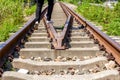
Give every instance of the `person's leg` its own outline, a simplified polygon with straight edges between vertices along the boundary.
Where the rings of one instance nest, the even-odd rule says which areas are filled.
[[[42,7],[44,3],[44,0],[36,0],[37,5],[36,12],[36,16],[35,21],[41,22],[40,21],[41,13]]]
[[[51,17],[53,9],[54,4],[54,0],[48,0],[48,9],[47,16],[47,20],[50,21],[51,19]]]

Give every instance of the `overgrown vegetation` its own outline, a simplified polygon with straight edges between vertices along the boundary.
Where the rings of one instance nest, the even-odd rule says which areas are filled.
[[[22,0],[1,0],[0,3],[0,42],[3,41],[7,40],[7,39],[9,35],[9,33],[14,32],[19,28],[17,27],[21,27],[24,21],[25,14],[27,16],[32,14],[32,12],[33,14],[35,10],[35,6],[29,7],[31,6],[27,7],[24,5],[24,1]]]
[[[103,26],[103,30],[108,32],[107,33],[107,34],[112,35],[120,36],[120,11],[119,13],[120,9],[120,2],[116,5],[114,9],[109,9],[111,8],[106,7],[91,5],[88,3],[102,3],[106,1],[107,0],[81,0],[77,1],[79,0],[67,0],[67,1],[72,3],[78,6],[77,10],[76,11],[86,18],[96,23],[97,24],[101,25]],[[82,2],[78,2],[80,1],[81,1]],[[65,0],[61,0],[63,1]]]
[[[24,9],[24,15],[29,16],[27,15],[32,15],[35,11],[36,10],[36,6],[34,4],[34,6]]]
[[[79,7],[78,5],[77,11],[82,15],[88,19],[92,21],[96,22],[101,25],[103,26],[103,29],[105,32],[106,30],[109,35],[118,35],[116,36],[120,35],[120,12],[119,14],[120,7],[120,3],[117,4],[114,9],[111,9],[107,7],[105,8],[106,7],[96,6],[90,5],[89,3],[85,3],[83,2]]]

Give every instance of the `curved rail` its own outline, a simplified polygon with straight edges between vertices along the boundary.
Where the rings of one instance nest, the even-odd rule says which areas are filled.
[[[86,29],[86,30],[90,35],[92,37],[99,43],[102,48],[103,49],[108,52],[108,53],[113,55],[114,56],[117,63],[120,64],[120,45],[110,38],[105,34],[94,26],[88,22],[83,18],[80,16],[79,16],[75,13],[69,8],[65,5],[62,3],[59,4],[64,7],[66,7],[63,9],[65,9],[75,18],[78,23],[83,25]]]
[[[67,19],[62,32],[59,34],[58,35],[52,24],[51,23],[47,23],[45,18],[43,18],[46,28],[50,38],[52,40],[51,44],[52,43],[53,48],[58,50],[59,48],[59,50],[62,49],[66,49],[67,48],[65,42],[66,44],[66,40],[69,33],[69,31],[73,22],[73,19],[71,15],[68,15],[68,19]]]

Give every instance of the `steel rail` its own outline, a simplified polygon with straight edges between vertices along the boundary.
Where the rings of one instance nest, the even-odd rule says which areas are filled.
[[[69,11],[70,14],[75,18],[78,23],[83,25],[86,29],[89,34],[96,40],[97,40],[100,45],[101,46],[105,49],[104,50],[110,54],[111,54],[115,57],[115,61],[120,65],[120,45],[110,38],[108,36],[98,29],[93,25],[85,20],[85,19],[75,13],[73,12],[75,11],[73,11],[64,4],[60,2],[60,6],[61,4],[64,8],[65,7],[66,10]]]
[[[73,22],[73,19],[71,15],[66,11],[64,11],[67,17],[68,17],[64,25],[63,31],[62,32],[58,34],[55,29],[51,23],[47,23],[46,18],[42,19],[44,20],[44,23],[45,25],[50,38],[51,38],[51,39],[52,43],[51,41],[53,48],[57,50],[66,49],[66,41],[69,41],[65,39],[69,38],[67,36],[70,34],[69,31]]]
[[[34,18],[32,19],[25,24],[25,25],[22,27],[23,28],[18,31],[4,43],[0,46],[0,67],[2,67],[5,61],[5,60],[9,59],[7,58],[9,55],[13,55],[11,54],[13,53],[15,48],[16,48],[16,45],[20,44],[22,39],[24,39],[26,34],[30,33],[28,32],[34,29],[32,28],[36,27],[34,26],[35,22],[35,18]],[[42,20],[43,16],[45,13],[47,9],[46,7],[42,12],[41,18]]]
[[[49,39],[50,37],[50,42],[52,42],[53,48],[56,44],[57,46],[57,43],[55,37],[57,34],[57,32],[55,31],[52,32],[50,28],[51,26],[51,29],[53,25],[49,24],[48,26],[47,21],[45,17],[43,18],[44,24],[45,25],[48,35]]]
[[[62,32],[60,33],[62,34],[58,34],[55,29],[51,23],[47,23],[46,18],[42,19],[44,20],[44,23],[45,25],[50,38],[51,38],[52,42],[51,42],[54,48],[54,49],[58,50],[65,49],[66,48],[65,44],[66,42],[67,36],[69,33],[69,31],[71,27],[73,20],[71,15],[69,15],[68,18],[69,19],[67,19]]]

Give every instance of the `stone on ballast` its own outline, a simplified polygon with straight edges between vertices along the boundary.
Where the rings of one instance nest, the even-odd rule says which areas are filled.
[[[75,73],[75,69],[71,69],[73,70],[70,70],[71,75],[74,75]]]
[[[68,68],[68,74],[73,75],[75,74],[75,69],[71,67],[72,68]]]
[[[18,72],[20,73],[27,74],[29,71],[25,69],[19,69]]]
[[[55,61],[59,62],[64,58],[62,56],[58,56],[55,60]]]
[[[46,72],[41,72],[41,75],[47,75]]]
[[[89,74],[90,73],[89,70],[88,70],[84,68],[83,67],[82,72],[85,74]]]
[[[52,72],[51,75],[55,73],[55,69],[51,69],[50,72]]]
[[[36,61],[42,61],[42,58],[40,57],[38,57],[33,59]]]
[[[34,71],[34,74],[39,75],[40,75],[40,72],[38,71]]]
[[[50,58],[45,57],[44,60],[45,61],[52,61],[52,59]]]
[[[79,57],[75,56],[72,58],[72,61],[76,61],[78,58]]]
[[[61,58],[63,59],[60,61],[64,62],[68,60],[66,58]]]
[[[89,69],[89,72],[94,73],[100,72],[100,71],[98,67],[93,67],[95,68]]]
[[[109,63],[106,63],[105,66],[107,69],[107,70],[111,70],[115,68],[116,64],[114,61],[109,61]]]
[[[84,56],[84,59],[90,59],[90,56]]]
[[[80,61],[80,59],[75,60],[78,61]]]
[[[79,70],[77,68],[75,71],[75,74],[78,74],[79,72]]]
[[[34,57],[29,58],[32,60],[33,60],[36,58]]]
[[[25,56],[20,56],[21,59],[25,59]]]
[[[46,75],[52,75],[52,72],[50,71],[46,73],[48,74]]]
[[[65,58],[69,61],[73,59],[71,57],[67,57]]]
[[[80,58],[80,62],[81,61],[85,60],[84,57],[81,56]]]
[[[61,70],[63,71],[60,71],[60,75],[65,75],[65,71]]]
[[[58,56],[57,59],[62,59],[63,57],[62,56]]]

